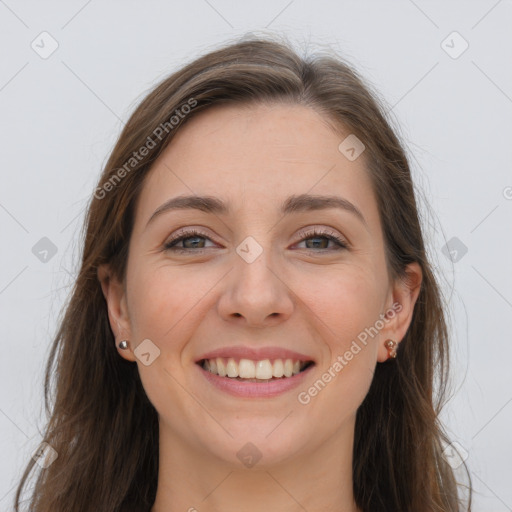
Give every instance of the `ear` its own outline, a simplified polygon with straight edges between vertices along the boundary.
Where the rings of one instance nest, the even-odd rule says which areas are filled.
[[[383,313],[387,313],[388,320],[384,322],[385,326],[381,329],[379,338],[378,361],[382,362],[386,361],[389,357],[388,349],[384,346],[386,339],[392,339],[398,343],[404,338],[412,320],[415,304],[420,292],[422,280],[422,271],[420,265],[416,262],[412,262],[406,268],[406,276],[402,278],[398,278],[392,285],[387,302],[387,307]]]
[[[132,349],[133,343],[130,342],[131,338],[131,331],[125,291],[124,287],[112,273],[108,264],[103,264],[98,267],[97,276],[100,282],[103,294],[106,300],[109,320],[111,328],[114,334],[117,351],[124,358],[130,361],[135,361],[135,357]],[[124,350],[118,347],[118,343],[122,340],[128,340],[129,348]]]

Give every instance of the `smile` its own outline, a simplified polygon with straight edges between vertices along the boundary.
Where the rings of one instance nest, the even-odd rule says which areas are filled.
[[[281,394],[294,388],[300,384],[315,365],[313,361],[302,361],[289,359],[259,360],[241,359],[237,361],[233,358],[217,358],[200,360],[196,365],[207,381],[218,389],[233,396],[253,398],[270,398]]]
[[[299,373],[314,362],[310,361],[304,361],[288,359],[276,359],[272,361],[267,359],[256,361],[243,358],[238,361],[233,358],[224,358],[218,357],[211,359],[205,359],[200,362],[201,366],[206,370],[221,377],[235,378],[239,380],[260,381],[266,381],[278,378],[289,378]]]

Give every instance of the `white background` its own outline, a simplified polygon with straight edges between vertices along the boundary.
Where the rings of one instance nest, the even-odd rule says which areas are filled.
[[[77,270],[83,210],[124,122],[152,85],[193,58],[249,31],[284,32],[300,48],[309,43],[331,47],[353,64],[387,101],[409,149],[416,183],[426,198],[420,200],[430,254],[438,271],[452,312],[453,356],[453,396],[443,415],[450,437],[466,450],[475,489],[475,511],[512,511],[511,463],[512,387],[510,322],[512,318],[512,30],[512,4],[511,0],[453,1],[350,1],[260,0],[253,2],[218,0],[178,2],[90,1],[48,2],[0,0],[0,56],[1,159],[0,216],[1,236],[0,269],[1,367],[0,408],[0,511],[11,511],[15,486],[28,459],[40,442],[44,421],[42,385],[43,371],[59,313]],[[31,47],[32,41],[42,46],[40,32],[46,31],[59,43],[56,51],[44,60]],[[31,248],[44,236],[56,245],[58,252],[45,263],[35,256]],[[456,263],[442,253],[443,245],[456,236],[468,249]],[[450,57],[462,49],[463,41],[449,34],[456,30],[470,46],[457,58]]]

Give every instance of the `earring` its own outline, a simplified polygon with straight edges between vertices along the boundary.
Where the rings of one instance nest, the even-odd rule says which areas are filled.
[[[397,356],[397,342],[391,339],[387,339],[389,340],[386,340],[384,346],[388,349],[388,353],[390,358],[396,358]]]
[[[126,340],[122,340],[118,345],[119,348],[123,350],[129,349],[128,348],[128,341]],[[116,319],[116,321],[118,328],[119,332],[121,332],[121,328],[118,321]]]

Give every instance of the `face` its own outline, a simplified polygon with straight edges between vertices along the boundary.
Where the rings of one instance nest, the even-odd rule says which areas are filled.
[[[241,465],[236,453],[249,441],[262,453],[261,464],[275,464],[314,452],[321,444],[351,431],[357,409],[368,391],[376,364],[388,358],[384,342],[388,337],[400,341],[409,325],[415,296],[401,285],[390,282],[386,267],[380,218],[363,155],[351,162],[337,148],[350,133],[337,132],[317,113],[308,107],[285,105],[230,106],[214,107],[194,117],[178,133],[148,174],[136,210],[124,286],[105,288],[113,331],[128,338],[133,349],[140,344],[145,361],[131,352],[118,350],[121,356],[136,362],[146,392],[159,414],[161,428],[172,438],[222,462]],[[307,368],[291,377],[274,377],[270,383],[252,382],[214,374],[219,371],[259,371],[259,377],[281,371],[279,360],[290,359]],[[225,204],[225,209],[178,207],[153,213],[171,199],[188,195],[207,196]],[[343,199],[346,207],[319,201],[289,202],[305,194]],[[217,363],[210,373],[197,364],[207,356]],[[215,358],[220,353],[223,365]]]

